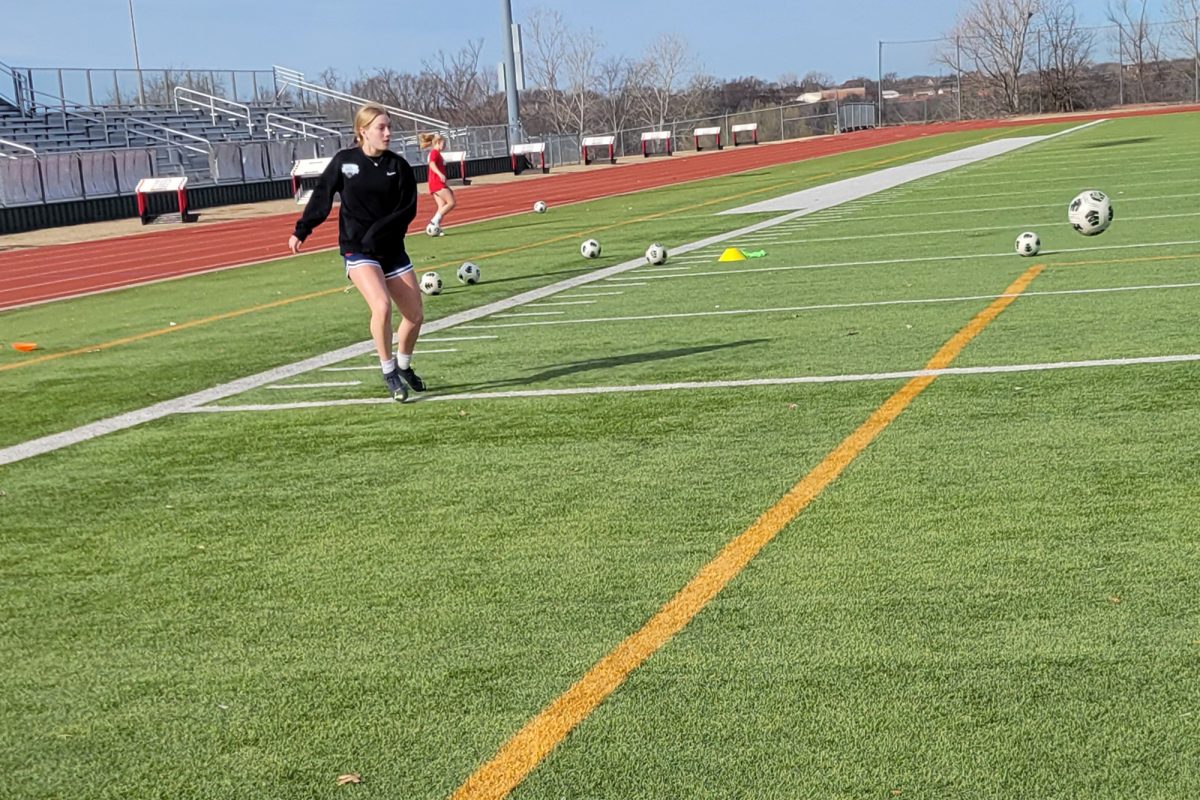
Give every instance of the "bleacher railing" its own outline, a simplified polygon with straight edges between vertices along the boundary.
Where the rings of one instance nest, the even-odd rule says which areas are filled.
[[[289,89],[294,89],[302,95],[306,92],[319,97],[324,97],[352,105],[359,106],[370,103],[381,106],[388,111],[389,115],[410,121],[417,127],[421,126],[440,130],[450,127],[447,121],[370,100],[306,81],[302,73],[284,67],[274,66],[274,72],[277,98],[281,96]]]
[[[71,105],[67,98],[85,98],[88,106],[170,105],[173,89],[178,85],[231,99],[236,102],[256,102],[274,97],[274,73],[270,70],[158,69],[153,70],[66,68],[7,67],[8,73],[18,75],[22,88],[51,96],[63,104]]]
[[[343,133],[334,129],[274,112],[270,112],[265,115],[265,132],[268,139],[277,136],[279,131],[298,135],[304,138],[321,139],[325,137],[315,132],[340,137]]]
[[[0,147],[8,147],[36,156],[38,155],[36,149],[25,145],[0,138]],[[0,150],[0,157],[7,158],[16,158],[17,156]]]
[[[254,124],[250,109],[247,105],[226,99],[215,95],[180,86],[176,86],[172,92],[174,109],[178,113],[182,103],[208,112],[214,126],[218,124],[221,118],[244,121],[248,132],[253,136]]]

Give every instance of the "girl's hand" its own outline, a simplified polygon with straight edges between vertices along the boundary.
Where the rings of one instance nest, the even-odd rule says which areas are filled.
[[[300,250],[302,242],[295,235],[291,235],[288,241],[288,247],[292,254],[298,254]]]

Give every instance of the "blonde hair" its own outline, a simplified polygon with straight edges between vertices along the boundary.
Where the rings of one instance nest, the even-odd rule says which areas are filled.
[[[359,145],[363,143],[362,131],[366,128],[377,118],[382,115],[386,117],[387,111],[383,107],[375,104],[366,104],[359,109],[356,114],[354,120],[354,127],[355,143]]]
[[[418,144],[420,148],[424,149],[432,147],[439,141],[444,145],[446,141],[445,138],[441,133],[435,132],[422,132],[418,134]]]

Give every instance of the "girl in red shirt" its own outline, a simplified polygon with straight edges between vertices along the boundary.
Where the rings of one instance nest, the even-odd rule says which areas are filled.
[[[431,224],[437,231],[437,235],[441,235],[441,223],[445,215],[456,207],[456,199],[453,191],[447,184],[444,161],[441,152],[447,142],[440,133],[422,133],[417,137],[420,148],[430,148],[428,163],[428,188],[438,208],[431,220]]]

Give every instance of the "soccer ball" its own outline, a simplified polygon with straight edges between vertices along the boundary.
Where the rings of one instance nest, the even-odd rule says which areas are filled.
[[[667,249],[662,245],[658,243],[653,243],[647,250],[645,254],[646,261],[651,264],[660,265],[666,262],[668,258]]]
[[[534,203],[533,207],[534,213],[544,213],[547,209],[547,204],[543,201],[539,200]]]
[[[436,237],[442,235],[442,230],[439,225],[433,222],[427,224],[425,230],[426,234],[431,237]]]
[[[601,252],[601,245],[596,239],[588,239],[583,242],[580,247],[581,254],[586,258],[597,258]]]
[[[464,284],[476,284],[481,279],[481,272],[479,267],[472,262],[468,262],[463,263],[457,270],[457,279]]]
[[[1035,232],[1023,232],[1016,238],[1015,245],[1015,249],[1018,254],[1022,256],[1032,256],[1037,255],[1040,250],[1040,239]]]
[[[443,286],[442,278],[434,271],[428,271],[421,276],[420,285],[422,292],[429,295],[437,295],[441,293]]]
[[[1109,226],[1114,216],[1112,205],[1110,200],[1105,193],[1095,190],[1087,190],[1077,195],[1071,202],[1068,208],[1068,220],[1076,231],[1087,236],[1097,235],[1104,232]]]

